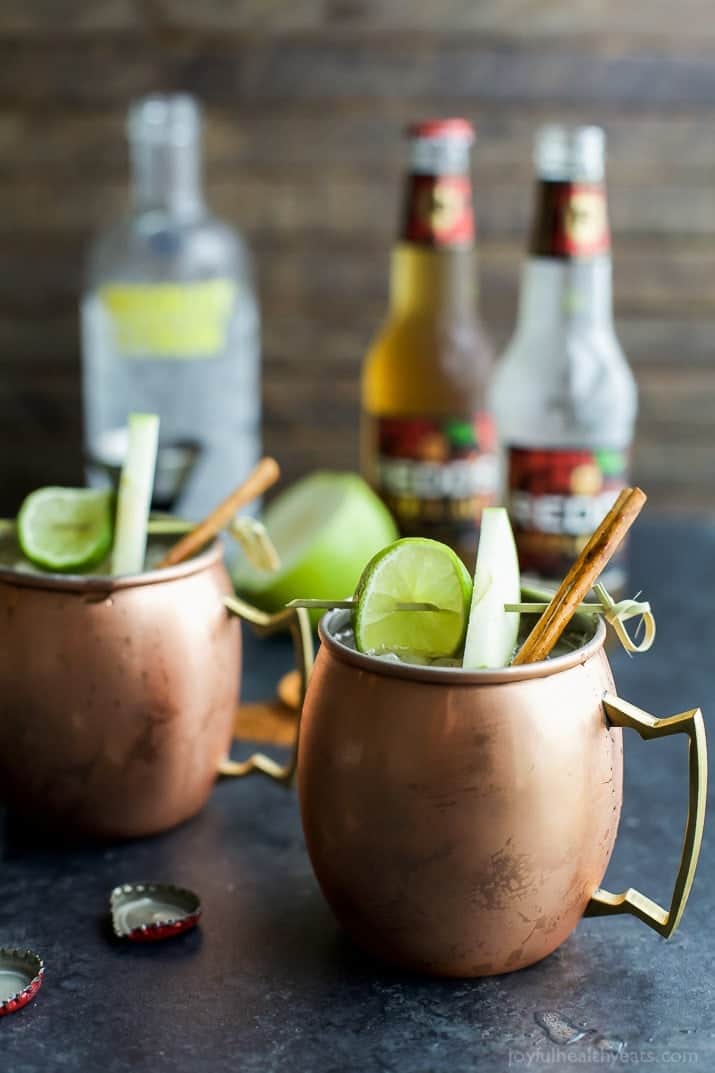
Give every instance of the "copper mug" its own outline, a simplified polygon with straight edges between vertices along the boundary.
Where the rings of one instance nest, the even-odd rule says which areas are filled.
[[[324,616],[319,630],[322,643],[303,705],[298,754],[299,796],[307,847],[317,879],[338,920],[359,945],[380,958],[409,969],[440,976],[474,977],[514,971],[544,958],[564,942],[584,915],[633,914],[667,938],[677,927],[692,884],[702,836],[706,791],[706,748],[703,719],[698,709],[659,719],[618,698],[604,647],[604,622],[583,615],[580,624],[590,640],[575,651],[533,664],[479,672],[392,663],[356,652],[335,637],[349,623],[343,610]],[[688,737],[690,804],[681,860],[668,910],[633,888],[614,894],[600,887],[614,846],[622,803],[622,727],[631,727],[646,741],[682,732]]]
[[[192,816],[204,805],[219,773],[243,774],[263,766],[263,760],[235,764],[226,759],[232,738],[241,669],[240,624],[225,605],[233,590],[219,542],[181,565],[124,577],[68,577],[0,569],[0,802],[65,831],[98,837],[132,837],[160,832]],[[266,772],[288,780],[293,770],[265,761]],[[290,622],[297,636],[308,624],[293,615]],[[267,618],[246,605],[244,609],[259,625]],[[266,628],[280,628],[285,620],[275,615]]]

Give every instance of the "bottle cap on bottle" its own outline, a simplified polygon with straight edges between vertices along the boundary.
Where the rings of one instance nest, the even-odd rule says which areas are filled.
[[[460,118],[432,119],[417,122],[406,128],[410,142],[410,160],[401,237],[405,242],[431,247],[469,246],[474,240],[474,219],[471,188],[469,151],[474,139],[474,128],[467,120]]]
[[[469,151],[475,139],[475,131],[473,126],[467,119],[456,117],[427,119],[410,124],[406,132],[411,144],[411,169],[413,173],[430,175],[461,174],[469,171]]]
[[[589,182],[601,182],[604,177],[605,135],[602,128],[595,126],[582,126],[570,127],[551,123],[541,128],[536,135],[534,158],[536,170],[541,179],[556,181]]]
[[[471,145],[475,137],[475,132],[473,124],[462,117],[449,117],[447,118],[434,118],[423,120],[410,124],[407,129],[408,136],[413,138],[436,137],[455,137],[467,140]]]
[[[201,126],[201,118],[200,107],[196,98],[188,94],[152,94],[133,102],[129,109],[127,120],[127,131],[130,141],[138,140],[175,146],[182,146],[192,143],[200,136]]]

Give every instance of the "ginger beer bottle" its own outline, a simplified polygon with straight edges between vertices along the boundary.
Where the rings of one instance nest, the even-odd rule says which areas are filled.
[[[635,382],[615,334],[612,309],[610,240],[604,182],[604,134],[600,128],[547,126],[538,133],[535,152],[537,175],[536,206],[529,256],[523,270],[518,319],[515,333],[496,369],[490,395],[503,448],[505,495],[513,523],[523,575],[558,584],[627,481],[629,457],[637,406]],[[623,553],[610,563],[603,582],[617,593],[625,583]]]
[[[498,475],[495,428],[484,402],[492,355],[477,314],[473,208],[469,156],[475,133],[467,120],[454,118],[421,122],[409,129],[410,159],[400,237],[392,253],[389,315],[365,359],[362,382],[362,471],[390,508],[403,535],[427,536],[450,544],[469,563],[474,562],[481,509],[496,502]]]

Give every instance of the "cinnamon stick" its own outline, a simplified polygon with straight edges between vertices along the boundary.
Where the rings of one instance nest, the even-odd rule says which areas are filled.
[[[513,660],[514,666],[546,659],[587,594],[617,549],[646,502],[647,497],[640,488],[627,488],[622,491],[611,509],[589,540],[562,582],[556,593]]]
[[[194,555],[230,523],[237,511],[262,494],[278,480],[280,473],[278,463],[272,457],[263,457],[248,478],[228,496],[205,518],[170,548],[159,564],[160,568],[180,563]]]

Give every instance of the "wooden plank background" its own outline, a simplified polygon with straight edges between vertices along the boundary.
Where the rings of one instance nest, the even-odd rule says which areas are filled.
[[[531,139],[543,120],[594,121],[607,128],[618,329],[639,381],[641,407],[635,463],[636,476],[660,508],[710,510],[715,459],[715,13],[710,0],[639,0],[442,0],[424,4],[397,0],[0,0],[0,510],[10,512],[29,489],[43,483],[81,481],[77,302],[85,250],[94,228],[119,214],[126,200],[125,108],[133,96],[158,89],[185,89],[201,95],[206,111],[206,187],[213,208],[241,226],[257,256],[264,323],[265,447],[282,459],[289,477],[316,466],[353,467],[357,461],[358,376],[362,355],[385,309],[388,248],[395,230],[404,150],[401,133],[406,121],[429,114],[467,114],[480,128],[475,163],[484,316],[498,346],[512,326],[531,199]]]

